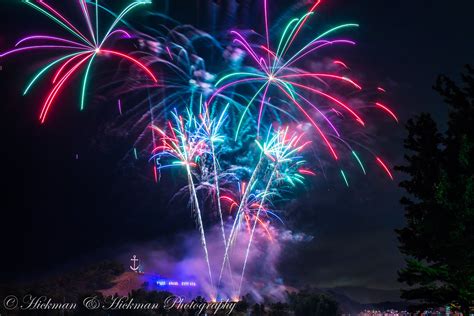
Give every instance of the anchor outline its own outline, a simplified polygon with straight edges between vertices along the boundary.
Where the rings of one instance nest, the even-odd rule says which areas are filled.
[[[139,264],[137,265],[136,263],[140,261],[138,260],[136,255],[133,255],[132,259],[129,260],[133,262],[133,266],[134,267],[130,266],[130,269],[135,272],[137,272],[138,271],[140,266]]]

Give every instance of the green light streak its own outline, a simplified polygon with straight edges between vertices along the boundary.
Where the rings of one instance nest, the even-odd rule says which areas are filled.
[[[294,27],[290,34],[287,38],[285,45],[283,47],[280,58],[283,57],[283,56],[287,50],[291,39],[301,24],[305,21],[307,17],[313,14],[314,13],[310,12],[302,16],[298,21]]]
[[[312,40],[301,49],[288,60],[281,68],[283,68],[287,66],[291,61],[297,58],[299,54],[300,54],[311,45],[316,41],[327,35],[336,31],[343,28],[355,27],[359,27],[359,24],[347,23],[349,24],[345,24],[337,26],[319,35],[319,36]]]
[[[64,23],[54,16],[48,12],[34,4],[26,0],[25,3],[31,6],[51,19],[57,23],[68,31],[72,34],[77,37],[88,45],[93,46],[88,40],[79,34]]]
[[[37,80],[47,71],[52,67],[58,63],[66,59],[77,55],[82,54],[82,52],[78,53],[75,53],[65,56],[54,61],[43,68],[30,82],[25,89],[23,93],[23,97],[24,96],[28,93],[30,89]]]
[[[341,170],[341,174],[344,180],[347,187],[349,187],[348,179],[347,178],[343,170]]]
[[[264,83],[252,98],[249,102],[241,116],[236,132],[236,135],[234,140],[236,141],[240,131],[241,126],[243,122],[244,117],[248,111],[249,108],[255,99],[265,87],[267,84],[268,86],[268,82]]]
[[[347,24],[345,24],[337,26],[323,33],[317,37],[312,41],[310,42],[313,42],[320,39],[325,36],[338,30],[344,28],[355,27],[359,27],[359,24],[349,23]]]
[[[295,88],[294,86],[280,79],[277,79],[278,82],[286,88],[293,99],[296,100],[296,99],[294,94]]]
[[[136,7],[143,4],[148,4],[151,2],[140,1],[136,1],[138,2],[135,2],[126,7],[116,18],[109,29],[106,33],[99,47],[103,47],[102,46],[107,39],[110,34],[118,23],[122,20],[125,15]]]
[[[89,74],[92,63],[97,54],[98,53],[94,53],[90,59],[86,68],[86,71],[84,76],[82,88],[81,99],[80,109],[81,111],[84,109],[85,97]]]
[[[96,28],[96,36],[98,42],[99,40],[99,24],[98,7],[99,9],[98,4],[98,0],[96,0],[95,5],[95,12]]]
[[[268,78],[266,76],[259,74],[243,72],[236,72],[238,73],[233,73],[226,75],[217,81],[215,85],[217,87],[224,81],[229,78],[236,76],[243,76],[241,77],[251,76],[264,78]]]
[[[108,13],[115,18],[117,17],[117,14],[116,14],[112,11],[105,7],[99,4],[98,3],[98,7]],[[122,21],[127,27],[132,28],[130,24],[125,21]],[[93,4],[94,4],[94,1],[92,0],[86,0],[88,3]]]
[[[279,54],[281,47],[282,44],[286,36],[286,34],[293,23],[298,22],[298,20],[299,19],[295,18],[288,23],[283,32],[278,45],[276,53],[277,58],[279,58]],[[275,66],[277,62],[275,59],[273,67],[274,66]]]
[[[366,171],[364,166],[362,162],[355,151],[352,151],[353,156],[355,157],[361,168],[364,174],[365,175],[366,175]]]

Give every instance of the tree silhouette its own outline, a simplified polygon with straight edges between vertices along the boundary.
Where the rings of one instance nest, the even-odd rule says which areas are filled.
[[[396,168],[408,175],[408,179],[399,185],[409,194],[400,201],[405,206],[406,227],[397,231],[401,252],[407,256],[407,266],[399,272],[399,281],[407,284],[411,288],[402,290],[402,298],[422,302],[418,306],[432,307],[451,304],[453,308],[461,310],[466,316],[474,301],[474,74],[474,70],[467,66],[460,85],[445,76],[439,76],[434,88],[443,98],[449,109],[449,117],[446,131],[440,132],[436,123],[429,114],[422,114],[408,121],[407,128],[409,133],[404,146],[410,153],[405,156],[407,164]]]
[[[315,316],[332,316],[338,315],[338,303],[324,294],[317,293],[310,290],[303,290],[297,293],[289,293],[289,304],[294,313],[295,316],[306,316],[310,315]]]

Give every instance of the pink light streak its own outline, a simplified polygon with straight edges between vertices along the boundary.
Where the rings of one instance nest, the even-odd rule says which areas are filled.
[[[149,68],[142,63],[136,59],[130,56],[117,51],[102,49],[101,49],[99,53],[106,53],[119,56],[128,60],[135,64],[144,70],[151,78],[156,84],[158,81],[157,79]]]
[[[392,181],[393,179],[394,181],[394,178],[390,170],[381,158],[377,157],[376,158],[377,161],[385,171]]]
[[[86,61],[93,55],[91,54],[90,54],[84,58],[73,67],[56,85],[51,91],[43,106],[40,116],[41,123],[45,123],[46,117],[53,102],[55,98],[64,84],[73,73]]]
[[[378,102],[375,104],[380,108],[384,110],[386,112],[392,117],[393,117],[396,122],[399,123],[399,120],[395,113],[390,109],[386,106]]]

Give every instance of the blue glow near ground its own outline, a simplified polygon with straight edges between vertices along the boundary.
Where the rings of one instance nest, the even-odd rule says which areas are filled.
[[[199,286],[198,285],[194,280],[181,280],[164,278],[160,276],[148,274],[144,274],[147,281],[150,286],[157,286],[161,288],[165,288],[186,287],[191,287],[195,288]]]

